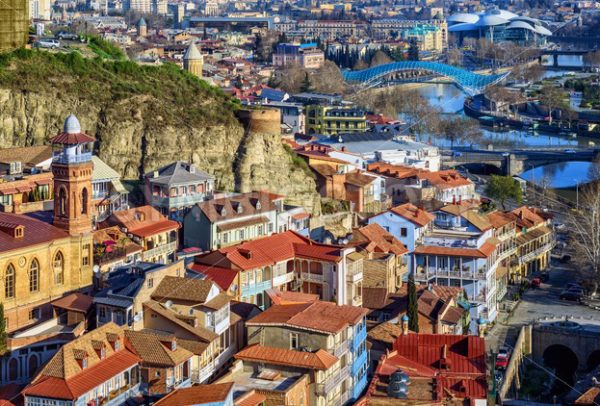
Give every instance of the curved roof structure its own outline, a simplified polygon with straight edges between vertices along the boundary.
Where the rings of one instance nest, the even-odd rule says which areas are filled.
[[[520,16],[511,12],[494,8],[478,13],[459,13],[452,15],[447,18],[449,25],[448,32],[462,32],[476,30],[483,28],[497,26],[504,26],[508,29],[523,29],[545,36],[552,35],[551,31],[544,27],[539,20],[526,16]]]
[[[491,75],[484,75],[471,72],[464,69],[444,64],[434,62],[418,61],[404,61],[385,64],[358,71],[343,71],[343,76],[346,81],[361,83],[368,85],[376,82],[380,79],[389,74],[402,71],[419,70],[428,71],[449,78],[458,86],[468,94],[473,95],[481,93],[485,88],[498,82],[505,78],[510,73]]]

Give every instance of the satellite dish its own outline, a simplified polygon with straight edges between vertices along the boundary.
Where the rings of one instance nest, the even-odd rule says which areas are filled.
[[[133,318],[135,322],[140,322],[141,320],[141,316],[138,312],[138,314],[135,314],[134,318]]]
[[[93,268],[92,267],[94,273],[99,273],[100,269],[99,265],[94,265]]]
[[[165,303],[165,307],[168,309],[170,309],[173,304],[172,300],[167,300]]]

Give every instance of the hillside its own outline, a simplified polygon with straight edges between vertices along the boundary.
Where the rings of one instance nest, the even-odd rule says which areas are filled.
[[[192,161],[200,168],[216,176],[218,189],[227,190],[257,188],[271,190],[290,195],[289,201],[312,208],[317,206],[314,180],[295,164],[293,158],[274,134],[252,133],[246,132],[236,117],[239,104],[221,91],[170,64],[159,66],[142,66],[130,61],[111,61],[98,58],[84,58],[77,51],[66,54],[21,49],[12,53],[0,55],[0,147],[33,145],[45,143],[60,131],[65,117],[71,113],[77,115],[85,131],[97,138],[98,155],[127,179],[136,179],[149,170],[177,159]],[[268,162],[260,158],[261,171],[247,170],[252,161],[252,156],[247,156],[257,143],[258,138],[271,153]],[[244,160],[237,159],[240,152],[244,152]]]

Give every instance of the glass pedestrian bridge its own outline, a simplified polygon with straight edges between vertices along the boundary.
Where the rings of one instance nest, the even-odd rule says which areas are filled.
[[[403,61],[385,64],[363,70],[355,71],[346,70],[342,72],[343,78],[348,82],[360,83],[367,87],[375,87],[385,82],[385,76],[399,72],[408,71],[426,71],[443,76],[448,78],[469,95],[474,95],[483,93],[484,89],[499,82],[509,75],[509,72],[501,74],[491,74],[487,75],[475,73],[464,69],[436,62],[416,61]]]

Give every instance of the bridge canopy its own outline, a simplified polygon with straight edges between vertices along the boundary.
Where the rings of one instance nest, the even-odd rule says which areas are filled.
[[[486,87],[497,83],[504,79],[510,73],[484,75],[475,73],[464,69],[436,62],[418,61],[400,61],[381,65],[363,70],[355,71],[351,71],[347,70],[342,72],[344,79],[349,82],[361,83],[367,86],[372,86],[376,84],[385,76],[396,72],[417,70],[428,71],[448,78],[453,81],[456,85],[470,95],[474,95],[482,93]]]

